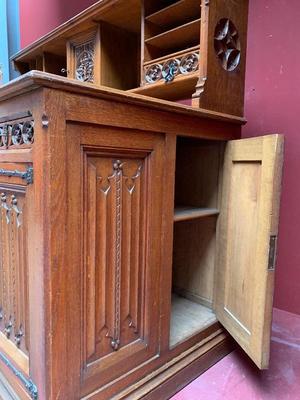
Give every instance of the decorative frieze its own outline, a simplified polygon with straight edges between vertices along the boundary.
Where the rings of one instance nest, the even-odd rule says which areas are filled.
[[[19,122],[13,123],[12,122],[0,124],[0,149],[7,148],[14,146],[29,145],[33,143],[34,139],[34,120],[28,120]]]
[[[192,73],[198,70],[199,66],[199,54],[195,52],[194,53],[190,53],[177,58],[173,58],[169,59],[162,63],[156,63],[147,67],[145,67],[144,72],[145,73],[144,77],[146,83],[151,84],[155,83],[163,79],[167,83],[172,81],[179,75],[184,75]]]

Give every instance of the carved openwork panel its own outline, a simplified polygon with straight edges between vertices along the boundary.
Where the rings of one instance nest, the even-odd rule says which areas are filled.
[[[75,64],[76,62],[75,75],[76,79],[85,82],[94,82],[94,57],[95,53],[94,49],[95,45],[94,40],[93,40],[86,43],[75,46]]]
[[[241,52],[241,48],[239,34],[235,26],[231,20],[223,18],[218,23],[215,29],[214,41],[214,45],[216,54],[219,59],[224,70],[228,71],[232,71],[236,69],[240,62]]]
[[[146,181],[144,160],[119,157],[103,156],[87,157],[87,195],[85,207],[86,219],[86,349],[88,362],[95,360],[117,351],[140,338],[143,338],[143,278],[145,263],[143,256],[143,248],[145,244],[145,220],[144,215],[147,205],[145,195],[145,189]]]
[[[17,114],[0,118],[0,150],[7,149],[11,147],[16,148],[33,145],[34,139],[34,122],[30,112],[26,112]]]
[[[97,31],[93,31],[78,36],[71,40],[68,45],[68,75],[73,78],[80,81],[84,82],[93,83],[98,83],[98,77],[99,73],[96,60],[98,59],[98,53],[97,53],[99,37]]]
[[[185,54],[177,58],[168,59],[161,63],[153,64],[144,68],[144,75],[145,83],[152,84],[157,82],[163,80],[167,83],[172,81],[179,75],[184,75],[189,74],[195,72],[199,69],[199,53],[196,51],[191,53]]]
[[[20,186],[12,186],[0,185],[0,287],[0,329],[2,334],[12,343],[24,353],[28,355],[29,349],[28,304],[28,279],[27,256],[26,243],[27,245],[26,216],[25,187]]]

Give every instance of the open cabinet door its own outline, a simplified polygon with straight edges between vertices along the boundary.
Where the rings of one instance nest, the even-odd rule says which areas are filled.
[[[223,184],[220,216],[218,231],[218,256],[216,272],[215,310],[218,319],[260,369],[268,368],[274,280],[274,272],[278,226],[278,220],[283,154],[283,137],[279,135],[270,135],[261,137],[228,142],[225,152]]]

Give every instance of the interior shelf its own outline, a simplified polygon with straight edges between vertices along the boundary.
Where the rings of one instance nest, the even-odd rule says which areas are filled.
[[[173,26],[177,23],[187,22],[200,16],[200,7],[199,0],[180,0],[175,3],[168,6],[146,17],[145,20],[159,26],[164,27]]]
[[[189,300],[176,294],[172,294],[171,324],[170,329],[170,347],[172,347],[197,333],[216,322],[216,317],[213,311],[207,307]]]
[[[190,207],[182,206],[180,207],[175,207],[174,218],[174,222],[190,220],[200,218],[211,216],[215,216],[219,214],[219,210],[215,208],[206,208]]]
[[[162,33],[145,40],[145,44],[150,45],[163,50],[175,48],[181,48],[185,46],[189,46],[190,47],[199,43],[200,43],[200,18],[182,25],[175,28]]]
[[[175,76],[177,77],[173,82],[165,83],[165,81],[161,80],[159,82],[151,84],[147,84],[143,86],[129,90],[129,92],[168,100],[177,100],[182,99],[189,98],[195,90],[195,86],[199,78],[199,73],[197,70],[196,72],[184,75]]]

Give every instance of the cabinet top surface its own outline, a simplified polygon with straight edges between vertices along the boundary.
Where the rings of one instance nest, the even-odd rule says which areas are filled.
[[[73,79],[61,77],[56,75],[39,71],[31,71],[0,87],[0,103],[6,100],[34,90],[41,87],[56,89],[81,95],[87,95],[93,97],[140,106],[156,110],[169,112],[194,117],[209,119],[242,125],[247,121],[243,118],[203,109],[198,109],[185,105],[169,101],[163,100],[141,95],[134,94],[121,90],[113,89],[102,86],[96,86],[92,84],[83,83]]]

